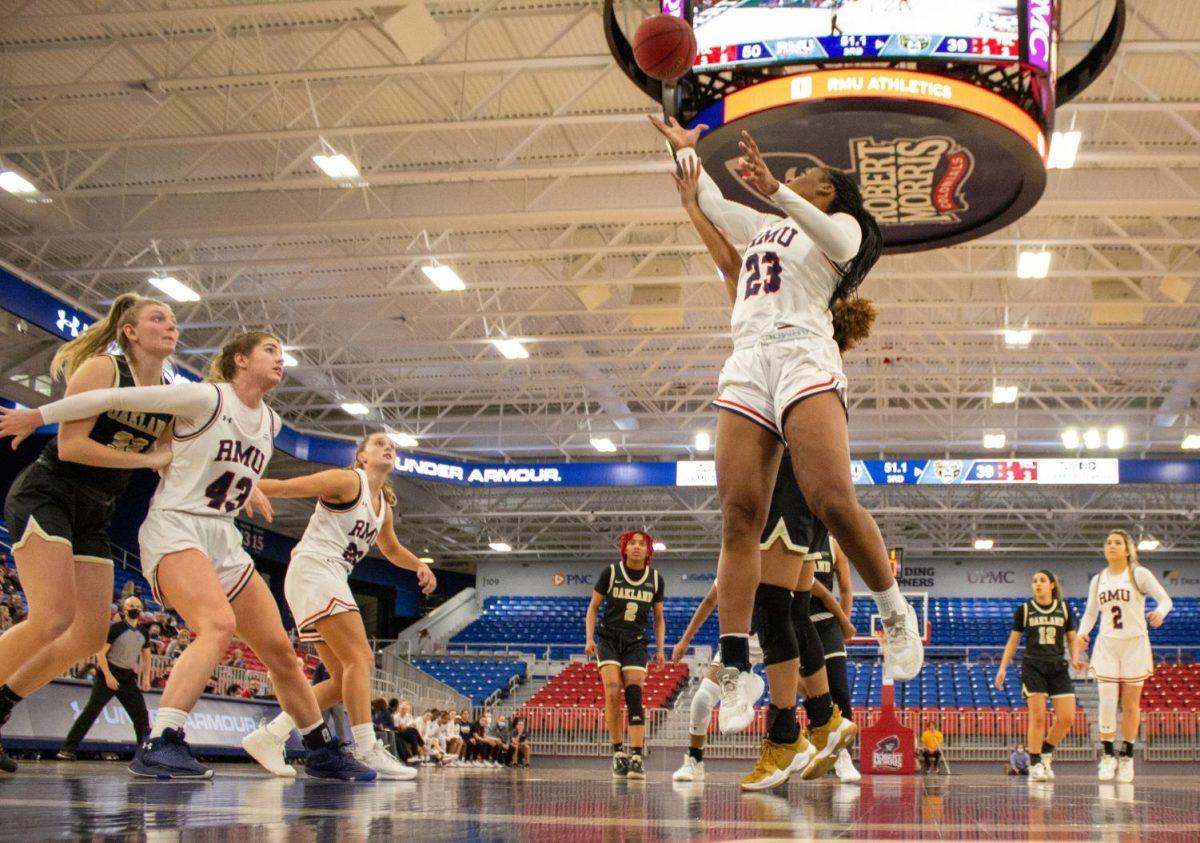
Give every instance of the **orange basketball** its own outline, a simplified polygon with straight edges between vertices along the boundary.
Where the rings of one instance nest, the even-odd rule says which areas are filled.
[[[651,77],[661,81],[675,81],[684,75],[694,64],[697,48],[697,44],[693,30],[686,22],[670,15],[661,14],[646,19],[637,28],[633,43],[634,57],[641,70]]]

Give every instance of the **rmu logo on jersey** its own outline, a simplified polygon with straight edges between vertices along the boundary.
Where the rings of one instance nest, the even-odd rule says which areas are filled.
[[[1098,593],[1098,601],[1101,607],[1111,602],[1131,602],[1131,590],[1128,588],[1109,588]]]
[[[378,533],[378,529],[374,527],[367,521],[363,519],[358,519],[349,533],[350,538],[360,538],[369,547],[374,544],[376,538]]]
[[[765,243],[776,244],[783,248],[790,246],[798,232],[794,226],[786,225],[781,226],[777,225],[768,228],[750,242],[747,247],[748,250]]]
[[[266,456],[260,449],[252,445],[244,446],[241,441],[222,439],[219,444],[217,456],[213,460],[219,462],[230,462],[237,463],[251,469],[256,474],[260,474],[265,466]]]

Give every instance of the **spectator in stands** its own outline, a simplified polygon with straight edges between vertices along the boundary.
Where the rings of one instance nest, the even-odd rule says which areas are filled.
[[[500,740],[492,734],[492,719],[490,713],[485,712],[471,726],[472,734],[476,740],[477,753],[481,766],[499,766],[499,754]]]
[[[474,726],[474,722],[471,718],[469,709],[463,709],[462,713],[455,717],[455,725],[459,739],[461,743],[460,756],[463,761],[468,764],[476,764],[481,743],[477,740]]]
[[[1029,768],[1030,756],[1022,745],[1018,745],[1009,758],[1006,768],[1006,775],[1014,775],[1027,776],[1029,773]]]
[[[224,665],[232,668],[245,669],[246,665],[245,653],[243,649],[239,647],[234,647]]]
[[[7,604],[0,604],[0,632],[9,629],[13,623],[11,612]]]
[[[386,703],[394,721],[397,717],[400,705],[400,700],[397,698],[392,698]]]
[[[464,745],[457,726],[457,718],[452,711],[447,710],[440,713],[435,734],[440,743],[443,750],[443,763],[455,763],[463,757]]]
[[[256,699],[263,699],[273,697],[267,682],[254,677],[251,681],[250,688],[251,696]]]
[[[512,750],[511,741],[511,734],[507,719],[504,715],[500,715],[490,727],[488,736],[498,742],[493,749],[493,762],[507,766],[511,765]]]
[[[122,589],[121,594],[122,602],[130,596],[141,598],[141,587],[132,579],[128,579]]]
[[[179,631],[178,626],[175,622],[173,616],[169,613],[164,611],[159,613],[158,620],[160,624],[163,637],[167,639],[172,639],[178,636]]]
[[[525,717],[517,715],[512,719],[510,738],[512,749],[512,766],[519,766],[528,767],[529,763],[531,748]]]
[[[405,753],[399,757],[411,763],[421,758],[425,753],[425,742],[417,726],[417,719],[413,714],[408,699],[399,702],[394,718],[398,747]]]
[[[174,662],[187,648],[191,642],[191,634],[189,630],[185,628],[179,630],[178,634],[175,638],[168,646],[165,653],[166,657]]]
[[[385,746],[393,755],[397,755],[396,731],[393,716],[384,698],[380,697],[372,700],[371,706],[372,712],[372,720],[376,737],[383,742]]]
[[[232,682],[224,692],[226,696],[237,697],[243,697],[244,695],[243,690],[240,684],[236,682]]]
[[[941,759],[941,747],[944,741],[944,735],[933,722],[926,722],[925,728],[920,737],[924,764],[923,771],[927,773],[937,773]]]
[[[9,598],[8,605],[12,620],[13,625],[22,622],[27,616],[21,593],[13,593]]]
[[[165,646],[165,642],[162,636],[161,626],[156,622],[151,622],[146,629],[149,642],[156,653],[160,653]]]

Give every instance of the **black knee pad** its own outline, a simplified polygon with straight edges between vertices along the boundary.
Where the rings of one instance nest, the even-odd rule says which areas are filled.
[[[800,676],[805,677],[812,676],[824,668],[824,652],[816,629],[810,617],[811,592],[806,591],[797,591],[792,602],[791,611],[791,621],[798,644],[800,663]]]
[[[772,665],[796,659],[800,653],[797,639],[790,618],[792,603],[792,591],[777,585],[761,584],[757,587],[755,611],[758,623],[757,630],[763,654],[763,665]]]
[[[627,685],[624,689],[624,693],[628,717],[628,722],[631,726],[644,724],[644,711],[641,686],[635,685]]]

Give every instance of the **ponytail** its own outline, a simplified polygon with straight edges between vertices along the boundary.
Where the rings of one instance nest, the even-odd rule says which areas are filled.
[[[239,354],[247,357],[262,342],[268,339],[278,340],[277,336],[269,332],[257,331],[249,331],[233,337],[225,342],[221,347],[216,358],[212,362],[207,380],[211,383],[230,383],[237,372],[235,357]]]
[[[840,353],[844,354],[869,336],[878,311],[870,301],[855,296],[851,298],[837,299],[831,305],[834,335]]]
[[[862,232],[862,238],[859,250],[856,255],[844,264],[835,265],[840,280],[831,297],[829,304],[831,309],[836,301],[847,299],[855,291],[882,254],[883,240],[878,224],[871,213],[865,208],[860,188],[856,180],[844,171],[828,167],[824,174],[834,188],[834,196],[829,213],[839,212],[849,214],[858,222]]]
[[[135,325],[142,309],[151,305],[167,306],[161,302],[132,293],[127,293],[119,296],[113,301],[107,314],[81,334],[58,349],[51,361],[50,372],[52,378],[68,380],[87,359],[104,354],[114,342],[128,359],[131,355],[130,343],[123,330],[126,325]]]

